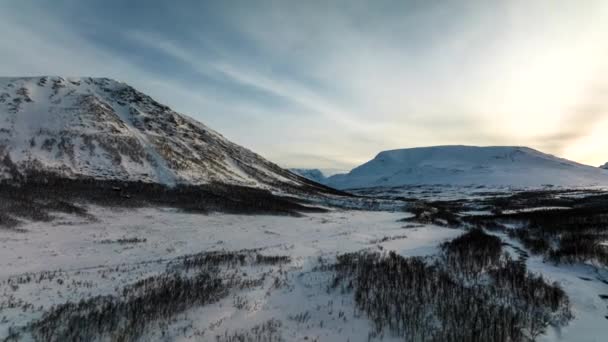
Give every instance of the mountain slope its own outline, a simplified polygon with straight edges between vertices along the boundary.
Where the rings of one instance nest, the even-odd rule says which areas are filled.
[[[12,179],[41,171],[69,178],[89,177],[106,180],[139,181],[169,185],[219,183],[248,186],[269,189],[286,188],[304,188],[327,189],[281,168],[249,150],[230,142],[218,133],[185,115],[179,114],[126,84],[105,78],[30,77],[26,78],[0,78],[0,179]]]
[[[418,184],[497,185],[520,187],[532,187],[550,184],[564,186],[608,185],[608,172],[600,169],[559,158],[525,147],[502,146],[488,147],[462,146],[437,146],[394,150],[381,152],[372,160],[354,169],[347,174],[337,175],[328,178],[326,185],[341,189],[383,186],[413,185]]]
[[[303,177],[318,183],[322,184],[326,181],[326,177],[321,170],[317,169],[309,169],[295,168],[291,168],[288,170]]]
[[[608,162],[603,165],[599,167],[603,169],[608,169]]]

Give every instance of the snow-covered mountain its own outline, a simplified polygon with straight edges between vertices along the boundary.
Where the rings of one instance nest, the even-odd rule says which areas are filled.
[[[63,177],[87,177],[168,184],[201,184],[215,182],[271,189],[275,187],[311,187],[308,181],[270,162],[253,152],[229,141],[221,135],[193,119],[172,110],[126,84],[105,78],[28,77],[24,78],[0,78],[0,179],[12,178],[38,171],[51,172]]]
[[[291,168],[288,170],[308,179],[316,182],[322,184],[326,181],[327,177],[325,176],[321,170],[317,169],[292,168]]]
[[[599,167],[603,169],[608,169],[608,162],[603,165]]]
[[[492,185],[522,187],[537,187],[545,185],[572,186],[608,185],[608,171],[549,155],[527,147],[505,146],[484,147],[466,146],[436,146],[385,151],[380,153],[372,160],[354,169],[347,174],[335,175],[328,178],[326,184],[339,189],[426,184],[467,185]]]

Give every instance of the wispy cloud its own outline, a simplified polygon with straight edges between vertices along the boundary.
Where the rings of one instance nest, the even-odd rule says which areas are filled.
[[[383,149],[439,144],[526,144],[595,165],[608,159],[608,150],[597,150],[597,127],[606,121],[608,75],[603,70],[608,56],[608,43],[603,35],[608,29],[608,2],[590,0],[583,5],[573,1],[503,2],[471,1],[448,2],[390,1],[285,2],[281,1],[239,2],[212,2],[184,1],[169,6],[162,2],[80,1],[59,0],[52,3],[30,1],[0,3],[0,28],[7,39],[0,45],[1,75],[41,74],[90,75],[113,77],[130,83],[180,111],[193,116],[233,139],[286,166],[347,168],[368,159]]]

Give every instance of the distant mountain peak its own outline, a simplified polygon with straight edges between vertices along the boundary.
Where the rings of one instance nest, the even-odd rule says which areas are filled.
[[[49,172],[65,177],[85,177],[170,184],[199,184],[215,182],[266,188],[271,188],[277,184],[294,187],[307,186],[301,179],[249,150],[231,142],[218,133],[193,119],[178,113],[125,83],[106,78],[43,76],[0,78],[0,179],[20,177],[39,171]]]
[[[390,150],[378,153],[374,159],[354,169],[348,174],[329,177],[326,183],[331,186],[342,189],[364,187],[411,185],[421,184],[498,185],[521,187],[545,185],[549,184],[570,186],[608,184],[608,176],[596,168],[553,156],[524,146],[489,146],[485,147],[457,145],[447,145]]]
[[[290,168],[289,170],[294,173],[313,181],[323,184],[325,182],[326,178],[325,174],[320,170],[319,169],[301,168]]]

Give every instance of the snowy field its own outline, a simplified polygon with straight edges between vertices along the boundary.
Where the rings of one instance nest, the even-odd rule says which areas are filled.
[[[253,273],[284,274],[285,283],[277,288],[270,279],[258,288],[234,294],[216,303],[191,310],[179,316],[167,329],[176,340],[212,340],[218,335],[266,322],[272,319],[280,320],[283,337],[289,340],[317,339],[326,341],[337,340],[367,340],[369,325],[365,318],[353,318],[354,306],[350,297],[326,293],[327,278],[310,270],[318,265],[319,258],[333,259],[336,254],[381,246],[406,255],[433,255],[439,243],[461,234],[459,230],[430,226],[405,229],[399,221],[406,213],[341,211],[297,217],[183,214],[170,209],[115,210],[96,208],[91,212],[98,218],[97,222],[77,221],[70,217],[50,223],[32,223],[21,227],[27,232],[0,231],[0,255],[1,305],[0,337],[6,337],[10,325],[23,325],[36,318],[53,305],[98,295],[115,293],[121,287],[162,271],[171,260],[189,254],[214,250],[236,250],[260,248],[263,255],[287,255],[291,257],[289,264],[248,270]],[[42,281],[12,286],[6,280],[28,276]],[[155,329],[150,329],[147,338],[156,339]],[[145,242],[119,243],[120,239]],[[240,305],[234,301],[248,303]]]
[[[250,263],[236,269],[225,267],[219,272],[225,277],[239,277],[256,285],[231,289],[229,295],[207,305],[191,307],[168,320],[149,323],[140,340],[193,341],[232,341],[231,336],[261,330],[290,341],[367,341],[373,326],[365,315],[356,310],[352,295],[327,290],[332,276],[319,269],[324,263],[334,262],[337,254],[364,250],[387,251],[392,250],[403,256],[432,256],[438,252],[438,245],[462,234],[463,230],[429,225],[413,225],[398,221],[411,215],[401,212],[332,211],[328,213],[307,214],[303,217],[187,214],[171,209],[117,209],[90,207],[96,221],[66,215],[51,222],[32,222],[19,227],[22,231],[0,230],[0,342],[8,337],[10,333],[38,319],[53,306],[101,295],[117,295],[127,286],[146,278],[160,274],[173,267],[185,256],[203,252],[253,250],[262,256],[288,256],[287,262],[271,263]],[[562,330],[550,329],[539,339],[545,341],[604,341],[608,335],[607,300],[600,297],[608,292],[608,284],[597,280],[604,276],[590,266],[554,266],[543,263],[541,258],[531,257],[527,262],[530,269],[560,283],[570,298],[575,318]],[[27,332],[19,335],[18,340],[32,340]],[[383,341],[399,340],[387,333]],[[503,235],[502,239],[517,247],[516,243]]]
[[[608,187],[602,186],[568,187],[562,186],[530,187],[522,187],[491,185],[464,185],[438,184],[436,185],[421,185],[383,186],[354,189],[349,189],[348,191],[356,194],[382,198],[389,198],[398,199],[403,198],[418,199],[430,201],[449,201],[465,199],[468,200],[481,200],[493,197],[509,196],[518,193],[533,191],[552,191],[556,192],[556,196],[583,197],[602,192],[608,191]]]

